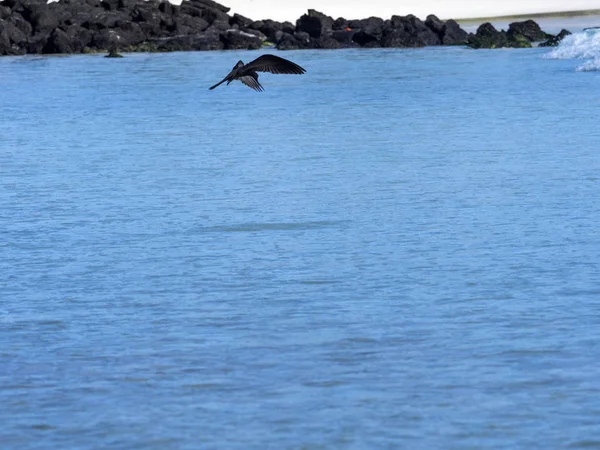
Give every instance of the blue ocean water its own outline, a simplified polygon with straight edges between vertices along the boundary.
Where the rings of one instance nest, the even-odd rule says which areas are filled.
[[[304,76],[260,75],[265,92],[256,93],[237,82],[208,91],[240,59],[251,60],[257,52],[133,54],[116,61],[93,56],[0,58],[0,405],[0,440],[2,449],[393,448],[592,448],[600,446],[600,126],[600,72],[575,70],[581,62],[545,49],[478,51],[461,48],[428,48],[412,50],[303,51],[282,53],[308,70]]]

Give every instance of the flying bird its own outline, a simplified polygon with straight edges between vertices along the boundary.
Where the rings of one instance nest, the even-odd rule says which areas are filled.
[[[228,86],[233,80],[239,80],[247,86],[256,91],[264,91],[263,87],[258,81],[258,72],[267,72],[275,74],[303,74],[307,71],[300,66],[286,59],[270,54],[265,54],[246,64],[240,60],[226,77],[218,83],[208,89],[212,90],[226,81]]]

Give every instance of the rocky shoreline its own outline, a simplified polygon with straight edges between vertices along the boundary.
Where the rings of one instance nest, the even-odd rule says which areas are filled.
[[[432,14],[423,21],[413,15],[395,16],[388,20],[375,17],[359,20],[334,19],[314,10],[300,17],[295,24],[270,20],[255,21],[237,14],[229,15],[229,8],[211,0],[184,0],[180,6],[159,0],[61,0],[51,3],[41,0],[3,0],[0,4],[0,55],[49,54],[64,54],[114,51],[135,52],[153,52],[242,49],[255,49],[271,45],[280,50],[305,49],[372,48],[403,48],[442,45],[467,45],[473,48],[531,47],[532,43],[543,41],[542,45],[556,45],[569,32],[564,29],[557,37],[546,33],[532,20],[512,23],[507,31],[498,31],[489,23],[481,25],[475,34],[465,32],[454,20],[442,21]]]

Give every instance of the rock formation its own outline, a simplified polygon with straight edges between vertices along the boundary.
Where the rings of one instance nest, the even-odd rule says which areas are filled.
[[[61,0],[51,3],[41,0],[2,0],[0,4],[0,55],[8,55],[97,52],[102,51],[144,51],[155,52],[188,50],[257,49],[265,45],[275,45],[279,50],[296,49],[328,49],[362,47],[420,47],[434,45],[469,45],[474,48],[494,48],[506,46],[530,46],[531,42],[554,37],[542,32],[534,21],[529,21],[512,24],[507,32],[495,30],[490,24],[481,25],[476,35],[468,35],[454,20],[442,21],[432,14],[423,21],[413,15],[393,17],[387,20],[375,17],[358,20],[335,19],[311,9],[294,23],[268,20],[255,21],[237,14],[230,16],[228,8],[211,0],[185,0],[178,6],[163,0]]]

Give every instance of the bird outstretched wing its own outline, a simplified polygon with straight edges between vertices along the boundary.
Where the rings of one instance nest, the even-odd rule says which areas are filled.
[[[286,59],[270,54],[265,54],[250,62],[243,67],[244,71],[248,71],[267,72],[275,74],[302,74],[306,72],[306,70],[300,66]]]
[[[249,76],[243,76],[238,79],[245,85],[259,92],[264,90],[262,86],[258,81],[258,80],[253,77],[248,75]]]

